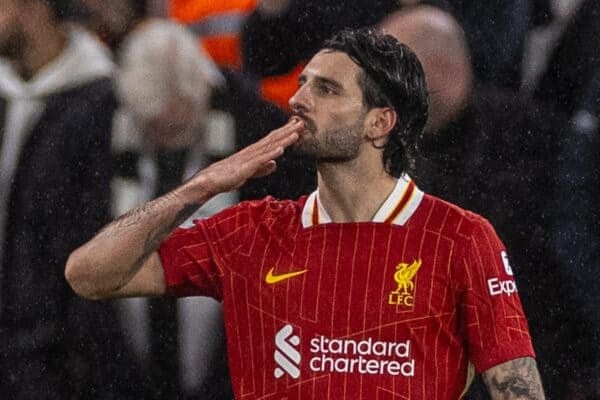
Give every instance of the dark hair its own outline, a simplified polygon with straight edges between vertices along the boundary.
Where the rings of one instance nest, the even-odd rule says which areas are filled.
[[[428,91],[424,72],[420,62],[413,51],[390,35],[385,35],[370,28],[341,31],[325,42],[322,48],[342,52],[348,55],[362,70],[357,79],[363,93],[363,102],[367,108],[382,107],[392,107],[397,115],[397,121],[390,134],[388,140],[383,147],[383,161],[387,172],[397,178],[404,172],[410,171],[414,166],[414,155],[428,116]]]

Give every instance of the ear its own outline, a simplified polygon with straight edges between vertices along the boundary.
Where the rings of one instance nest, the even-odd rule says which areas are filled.
[[[366,126],[366,134],[368,138],[374,141],[386,138],[395,125],[397,120],[397,114],[391,107],[377,107],[370,110],[365,120]]]

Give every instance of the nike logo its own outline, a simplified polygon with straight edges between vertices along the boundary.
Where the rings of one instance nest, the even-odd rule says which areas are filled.
[[[268,284],[274,284],[306,273],[309,270],[305,270],[287,273],[279,275],[274,275],[273,272],[274,268],[271,268],[268,272],[265,278],[265,282]]]

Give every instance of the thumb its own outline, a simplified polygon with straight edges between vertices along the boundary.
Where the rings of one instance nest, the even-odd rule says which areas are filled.
[[[268,175],[272,173],[276,170],[277,166],[276,162],[274,160],[270,160],[264,164],[260,167],[258,169],[254,174],[253,176],[254,178],[263,177]]]

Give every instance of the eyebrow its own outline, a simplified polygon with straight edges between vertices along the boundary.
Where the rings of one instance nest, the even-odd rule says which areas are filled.
[[[337,81],[329,78],[327,78],[320,76],[316,76],[314,79],[317,83],[329,85],[338,90],[344,90],[343,86]],[[303,74],[299,76],[298,81],[299,83],[303,83],[307,81],[306,75]]]

